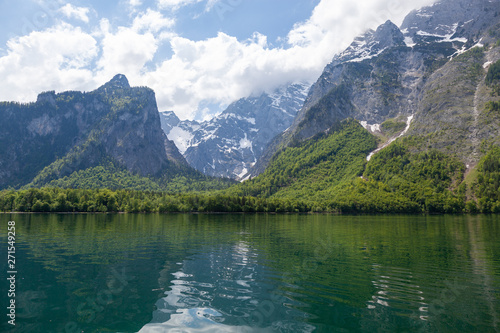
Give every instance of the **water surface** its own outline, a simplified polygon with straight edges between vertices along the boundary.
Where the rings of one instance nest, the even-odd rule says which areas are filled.
[[[384,216],[272,215],[181,215],[1,215],[1,253],[6,254],[6,221],[16,220],[17,242],[16,330],[11,330],[3,319],[0,331],[27,332],[343,332],[500,332],[500,217],[487,216]],[[7,270],[7,261],[3,259],[0,268],[3,275]],[[2,283],[1,295],[7,294],[7,283]],[[7,307],[7,299],[2,297],[2,309]]]

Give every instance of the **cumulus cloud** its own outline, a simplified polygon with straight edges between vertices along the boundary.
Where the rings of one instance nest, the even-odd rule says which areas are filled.
[[[314,10],[310,19],[305,22],[297,24],[295,26],[288,35],[288,42],[293,45],[305,46],[312,45],[320,46],[322,51],[329,44],[335,43],[331,48],[337,53],[349,45],[353,38],[369,29],[373,29],[387,20],[392,20],[396,25],[400,25],[404,17],[413,9],[431,4],[436,0],[415,0],[410,2],[402,0],[381,1],[365,0],[351,1],[353,0],[322,0]]]
[[[136,31],[142,31],[146,30],[155,33],[157,33],[164,29],[173,27],[175,24],[175,20],[171,18],[167,18],[163,16],[160,12],[149,9],[147,11],[140,14],[135,18],[132,25],[132,29]]]
[[[120,27],[117,32],[113,33],[108,31],[104,31],[104,37],[101,42],[102,54],[97,63],[99,81],[101,81],[120,73],[127,75],[130,79],[139,78],[147,62],[152,60],[158,48],[158,41],[151,32],[139,33],[131,28]],[[102,25],[107,26],[106,21]]]
[[[199,3],[206,2],[205,11],[208,12],[212,10],[216,5],[221,3],[221,0],[157,0],[157,4],[160,9],[169,9],[175,11],[182,7]],[[230,3],[239,2],[243,0],[229,0]],[[225,4],[229,7],[230,5]]]
[[[76,88],[84,90],[93,86],[93,72],[87,68],[90,61],[96,57],[98,53],[97,41],[91,36],[80,29],[66,24],[61,24],[55,27],[39,32],[33,32],[26,36],[11,39],[7,44],[7,54],[0,58],[0,76],[3,80],[0,84],[0,100],[12,100],[14,95],[17,101],[34,101],[39,92],[49,90],[64,90]]]
[[[175,20],[163,16],[160,12],[149,9],[146,11],[138,14],[134,19],[130,27],[120,27],[114,32],[108,19],[101,19],[100,30],[96,35],[101,36],[100,45],[102,52],[100,58],[97,62],[97,71],[96,76],[98,82],[104,82],[111,77],[118,73],[125,74],[133,82],[140,84],[144,81],[144,76],[147,75],[145,67],[155,56],[159,46],[163,40],[172,38],[176,35],[169,29],[175,24]]]
[[[82,21],[86,23],[89,23],[89,19],[88,15],[90,10],[89,8],[81,7],[77,7],[70,4],[66,4],[66,5],[60,8],[59,11],[60,12],[68,18],[72,19],[70,18],[76,19]]]
[[[199,105],[203,102],[227,104],[239,98],[269,90],[288,82],[308,80],[312,80],[316,78],[325,64],[313,58],[307,59],[308,53],[305,49],[298,47],[286,49],[269,49],[265,35],[256,34],[248,41],[239,41],[235,38],[220,32],[217,37],[197,42],[179,37],[174,38],[171,43],[174,54],[172,58],[165,61],[154,71],[150,72],[145,75],[148,84],[156,88],[159,105],[165,109],[173,109],[182,117],[193,118]]]

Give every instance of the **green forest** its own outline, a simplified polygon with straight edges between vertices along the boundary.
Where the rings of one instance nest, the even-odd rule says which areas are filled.
[[[216,213],[233,212],[308,212],[312,209],[304,203],[296,201],[247,197],[229,196],[221,194],[168,194],[160,192],[98,189],[94,190],[50,188],[46,187],[41,189],[33,188],[27,190],[15,191],[3,190],[0,194],[0,210],[4,212],[85,212],[93,213],[100,212],[153,213],[198,212]]]
[[[500,146],[491,146],[484,150],[484,156],[474,170],[467,174],[464,164],[454,157],[435,150],[418,151],[411,139],[400,139],[378,153],[368,163],[366,158],[369,153],[377,148],[377,138],[364,129],[357,121],[350,119],[340,123],[328,132],[296,145],[282,150],[276,154],[265,172],[256,178],[237,184],[233,181],[202,176],[198,173],[167,174],[161,179],[137,176],[110,162],[105,165],[75,172],[69,176],[52,181],[44,187],[27,186],[20,190],[4,190],[0,192],[0,212],[126,212],[130,213],[149,212],[248,212],[297,213],[318,212],[341,213],[429,213],[433,214],[462,213],[500,213]]]

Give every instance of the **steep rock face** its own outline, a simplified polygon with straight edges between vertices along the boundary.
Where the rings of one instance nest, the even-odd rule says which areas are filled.
[[[298,111],[302,106],[309,88],[309,84],[294,84],[279,89],[272,93],[264,93],[259,96],[242,99],[232,104],[221,114],[209,121],[201,123],[190,121],[181,121],[171,112],[162,113],[162,125],[170,140],[174,141],[190,165],[207,175],[227,177],[238,179],[245,178],[270,141],[277,135],[288,128],[292,123]]]
[[[326,95],[331,91],[332,87],[336,85],[343,77],[345,70],[342,65],[351,64],[354,70],[366,71],[366,67],[361,66],[365,60],[369,60],[379,55],[386,50],[392,47],[405,46],[404,42],[404,38],[400,30],[392,22],[388,21],[379,27],[376,31],[370,30],[361,36],[355,39],[353,43],[343,52],[335,56],[330,64],[327,65],[318,81],[313,85],[304,105],[303,110],[311,107],[316,104]],[[298,117],[301,117],[305,112],[301,112]],[[302,118],[299,118],[296,123],[300,122]]]
[[[115,85],[112,89],[113,93],[111,95],[112,113],[108,114],[109,120],[100,125],[104,129],[99,139],[108,154],[126,167],[129,171],[143,175],[156,175],[164,168],[169,166],[170,162],[183,164],[184,160],[175,147],[166,137],[161,128],[154,91],[146,88],[133,88],[127,87],[119,88]]]
[[[456,64],[455,58],[479,43],[485,43],[495,38],[490,36],[498,30],[500,2],[487,0],[461,1],[447,0],[411,13],[405,20],[401,30],[389,21],[383,24],[375,31],[370,31],[355,40],[347,50],[335,56],[316,83],[312,87],[305,103],[290,129],[273,140],[254,168],[251,174],[256,175],[263,172],[274,154],[279,150],[302,141],[327,130],[334,124],[346,118],[355,118],[370,129],[378,129],[385,120],[395,119],[404,123],[412,114],[414,118],[412,125],[416,127],[429,111],[429,107],[425,107],[431,91],[439,85],[439,75],[450,84],[454,84],[454,92],[447,97],[454,102],[457,107],[461,105],[466,107],[459,113],[466,118],[474,99],[475,92],[481,78],[477,77],[474,82],[463,85],[464,68],[459,66],[454,70],[450,69]],[[486,60],[479,60],[469,66],[482,67]],[[492,51],[487,61],[495,61],[496,51]],[[459,137],[457,133],[449,137],[448,145]],[[470,125],[465,125],[461,132],[470,130]],[[434,113],[440,104],[431,107]],[[408,131],[406,135],[415,134],[415,131]],[[481,100],[479,92],[475,101]],[[431,116],[426,122],[431,123]],[[464,96],[470,100],[463,101]],[[435,146],[442,147],[444,143]]]
[[[497,21],[498,9],[498,0],[447,0],[443,1],[437,1],[434,5],[415,10],[408,15],[403,22],[401,28],[406,38],[413,38],[415,43],[428,42],[428,43],[453,40],[473,41],[479,39],[479,35],[490,27]]]
[[[77,170],[95,166],[104,161],[114,161],[131,172],[143,175],[154,175],[171,166],[186,164],[173,143],[168,140],[161,129],[154,92],[147,88],[131,88],[125,76],[118,75],[109,82],[95,91],[87,93],[75,92],[66,92],[58,94],[50,92],[40,94],[36,102],[28,104],[8,103],[0,103],[0,116],[3,120],[0,137],[0,187],[12,186],[17,187],[28,183],[36,177],[39,184],[68,175]]]
[[[493,143],[500,144],[500,114],[488,109],[488,102],[496,102],[500,99],[485,82],[485,78],[490,65],[500,59],[500,51],[498,47],[493,49],[481,48],[476,48],[456,57],[430,76],[423,89],[422,99],[418,106],[414,123],[408,133],[413,139],[423,143],[422,147],[433,148],[458,156],[469,168],[475,166],[482,154],[481,147],[484,141],[484,148]],[[483,41],[489,40],[484,36]]]

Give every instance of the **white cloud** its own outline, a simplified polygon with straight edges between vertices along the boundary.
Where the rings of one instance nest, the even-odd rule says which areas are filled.
[[[310,19],[305,22],[296,25],[288,35],[288,42],[293,45],[299,45],[301,46],[312,45],[320,46],[320,52],[324,51],[328,44],[335,44],[332,48],[334,52],[338,52],[342,50],[350,44],[354,38],[370,28],[374,29],[379,25],[390,19],[397,25],[401,24],[404,17],[413,9],[433,3],[436,0],[417,0],[409,2],[404,0],[395,0],[389,1],[379,0],[375,1],[371,0],[360,0],[356,1],[348,0],[322,0],[314,10]]]
[[[92,73],[87,66],[98,54],[97,42],[93,37],[85,33],[79,28],[75,28],[67,24],[62,24],[53,28],[38,32],[33,32],[26,36],[9,40],[7,47],[7,55],[0,58],[0,76],[2,80],[0,84],[0,100],[12,100],[15,95],[15,100],[27,102],[35,100],[38,93],[48,90],[57,90],[80,89],[85,90],[94,86]]]
[[[184,6],[185,6],[197,3],[204,1],[205,0],[157,0],[157,1],[159,8],[166,9],[176,10]]]
[[[159,106],[166,110],[174,109],[181,118],[192,118],[199,105],[203,102],[227,104],[237,99],[256,93],[272,89],[279,85],[289,82],[306,79],[311,80],[316,79],[325,64],[314,59],[307,60],[308,53],[300,47],[293,47],[289,49],[268,49],[266,37],[256,33],[253,39],[241,42],[235,38],[220,32],[217,37],[197,42],[179,37],[174,38],[171,43],[174,54],[172,58],[163,62],[155,71],[146,74],[146,84],[150,85],[156,90]]]
[[[223,0],[157,0],[158,7],[161,9],[169,9],[175,11],[182,7],[191,5],[203,2],[206,2],[205,9],[205,13],[210,11],[218,4]],[[229,4],[223,4],[230,8],[232,3],[239,2],[243,0],[228,0]]]
[[[174,19],[164,17],[160,12],[149,9],[147,11],[138,15],[134,20],[132,25],[132,29],[138,32],[146,30],[155,33],[157,33],[167,28],[170,28],[176,24]]]
[[[118,73],[125,74],[131,79],[138,78],[143,72],[145,64],[152,60],[158,48],[159,42],[151,32],[140,33],[132,28],[120,27],[116,33],[113,33],[108,30],[102,32],[104,36],[101,41],[102,54],[97,63],[98,73],[98,81],[102,81],[108,79]],[[104,20],[100,25],[106,29],[109,27],[109,23]]]
[[[66,5],[60,8],[59,11],[60,12],[68,18],[73,18],[82,21],[86,23],[89,23],[89,19],[88,15],[90,10],[88,9],[90,8],[81,7],[77,7],[70,4],[66,4]]]
[[[210,11],[216,4],[221,2],[221,0],[208,0],[207,3],[206,7],[206,11]],[[234,3],[236,3],[235,0],[233,0],[231,1]],[[241,0],[236,0],[237,1],[243,1]]]
[[[130,6],[135,7],[141,6],[142,5],[142,1],[140,0],[129,0],[129,2]]]

